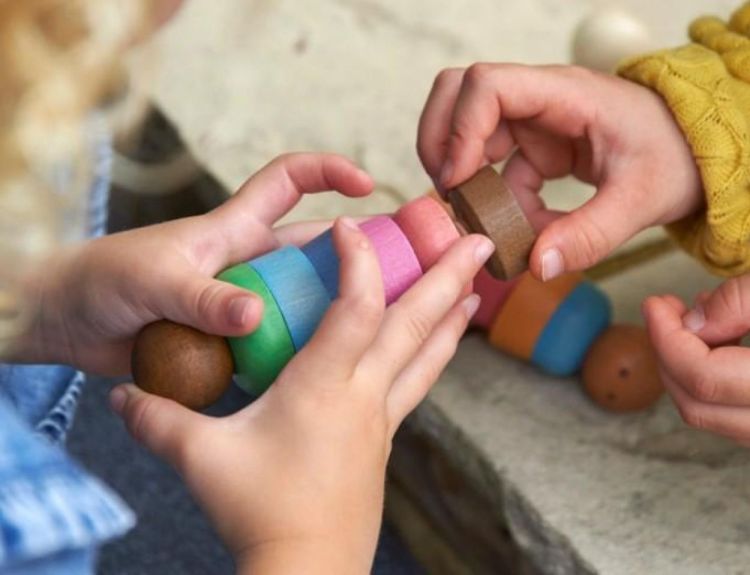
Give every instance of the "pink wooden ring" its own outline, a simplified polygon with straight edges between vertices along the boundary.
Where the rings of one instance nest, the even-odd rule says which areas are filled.
[[[422,196],[402,206],[395,214],[394,220],[408,239],[421,266],[423,272],[427,271],[460,236],[455,224],[448,213],[436,200],[429,196]]]
[[[490,329],[497,315],[501,310],[504,304],[516,286],[518,278],[514,278],[510,280],[500,280],[491,276],[487,270],[483,267],[475,277],[473,284],[473,291],[481,297],[481,301],[480,306],[470,322],[472,326],[487,330]]]
[[[379,261],[385,294],[386,305],[392,303],[416,281],[421,277],[422,273],[419,261],[407,238],[393,219],[387,216],[377,216],[360,224],[360,228],[368,236],[374,247]]]

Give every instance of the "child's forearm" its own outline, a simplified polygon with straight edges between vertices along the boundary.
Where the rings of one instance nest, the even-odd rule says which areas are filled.
[[[304,573],[308,575],[326,575],[344,573],[353,575],[370,573],[374,552],[354,550],[342,542],[328,541],[272,542],[253,547],[252,549],[235,557],[238,575],[287,575],[293,573]]]
[[[57,254],[52,258],[36,266],[23,283],[21,310],[22,316],[20,330],[3,352],[3,360],[18,363],[73,363],[74,359],[68,344],[68,335],[65,322],[66,306],[64,299],[65,290],[62,284],[63,270],[71,259],[71,252]]]

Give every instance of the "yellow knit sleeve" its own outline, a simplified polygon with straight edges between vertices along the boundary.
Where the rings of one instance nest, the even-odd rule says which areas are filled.
[[[750,1],[735,13],[728,24],[714,18],[702,18],[693,23],[690,29],[691,44],[677,49],[662,51],[626,60],[617,71],[619,75],[653,89],[663,97],[683,131],[691,147],[703,181],[707,205],[704,211],[668,226],[668,230],[681,246],[704,263],[710,270],[723,275],[736,275],[750,270]]]

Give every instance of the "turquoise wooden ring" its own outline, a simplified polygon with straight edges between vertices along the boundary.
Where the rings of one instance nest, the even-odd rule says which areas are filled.
[[[607,295],[591,283],[584,281],[574,288],[557,308],[541,333],[534,347],[531,359],[532,363],[549,373],[558,376],[569,376],[577,372],[581,367],[589,349],[600,335],[608,328],[611,322],[611,304]]]
[[[295,353],[295,348],[283,317],[275,299],[259,274],[245,262],[223,270],[216,278],[253,292],[261,298],[264,304],[263,316],[260,325],[251,333],[243,336],[227,338],[231,347],[236,369],[238,386],[251,395],[259,395],[268,388]]]
[[[297,246],[287,246],[250,261],[249,265],[259,274],[273,295],[284,319],[296,351],[298,351],[309,341],[331,303],[331,299],[316,270],[308,258]]]

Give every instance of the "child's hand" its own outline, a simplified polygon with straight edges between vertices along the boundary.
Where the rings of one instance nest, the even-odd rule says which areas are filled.
[[[480,235],[461,238],[434,267],[395,303],[384,311],[384,296],[377,258],[366,236],[348,220],[339,220],[334,227],[334,238],[341,261],[340,297],[332,305],[312,340],[296,355],[269,390],[254,403],[232,416],[216,419],[191,411],[172,401],[148,394],[131,385],[114,389],[111,404],[124,417],[131,432],[157,454],[171,462],[183,476],[243,570],[254,573],[369,573],[382,513],[385,468],[394,432],[408,413],[420,402],[455,351],[456,346],[479,302],[475,294],[463,299],[464,288],[493,250],[492,244]]]
[[[680,300],[672,296],[649,298],[644,304],[644,313],[652,340],[660,360],[662,379],[685,421],[690,425],[729,437],[750,447],[750,349],[739,346],[739,340],[750,331],[750,274],[727,280],[713,292],[700,297],[690,312]]]
[[[228,266],[273,249],[284,243],[303,243],[323,228],[309,223],[272,230],[274,223],[297,203],[302,194],[335,188],[347,196],[365,196],[372,188],[372,179],[341,156],[316,154],[295,154],[279,157],[248,180],[234,197],[208,214],[104,237],[54,256],[40,273],[38,302],[31,302],[36,314],[31,330],[19,343],[12,360],[68,363],[89,371],[110,374],[129,374],[129,359],[134,337],[145,324],[164,318],[219,335],[241,335],[249,332],[258,324],[263,312],[261,299],[237,287],[213,279],[214,275]]]
[[[446,70],[438,75],[423,111],[418,136],[418,152],[427,171],[441,189],[448,189],[471,177],[481,165],[508,159],[503,174],[537,231],[543,229],[529,260],[532,272],[540,279],[549,279],[563,272],[588,268],[639,231],[651,225],[673,222],[697,210],[702,204],[701,181],[688,144],[665,104],[655,93],[628,81],[575,67],[536,67],[496,64],[476,64],[470,68]],[[538,194],[545,180],[570,174],[597,187],[597,194],[583,206],[567,215],[546,210]]]

